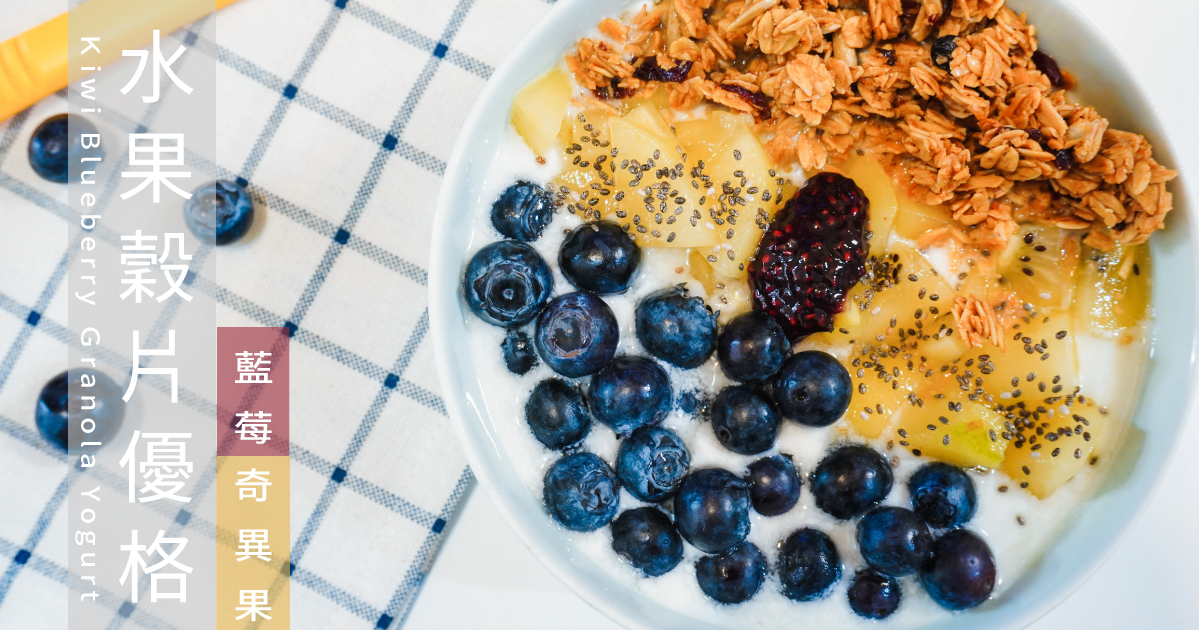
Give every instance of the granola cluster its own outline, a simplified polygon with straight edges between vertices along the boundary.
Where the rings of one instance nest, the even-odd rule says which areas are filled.
[[[920,202],[949,205],[960,227],[949,234],[981,247],[1001,246],[1023,220],[1088,231],[1086,243],[1106,250],[1115,243],[1138,244],[1162,226],[1173,200],[1164,184],[1178,174],[1158,164],[1143,136],[1113,129],[1094,108],[1074,103],[1067,94],[1074,80],[1038,48],[1035,26],[997,0],[664,0],[642,10],[625,25],[609,19],[600,25],[601,39],[583,39],[566,61],[579,84],[606,98],[652,94],[660,83],[639,78],[638,67],[652,58],[660,68],[691,66],[682,81],[665,83],[671,107],[685,111],[707,101],[755,116],[775,163],[816,171],[856,150],[872,151],[899,185]]]

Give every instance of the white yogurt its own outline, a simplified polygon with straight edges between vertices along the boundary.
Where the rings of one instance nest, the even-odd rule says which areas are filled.
[[[763,551],[773,567],[777,543],[796,529],[811,526],[826,532],[835,542],[843,564],[842,578],[826,599],[801,603],[783,597],[777,577],[771,576],[753,599],[737,606],[720,605],[707,598],[697,586],[693,565],[702,554],[686,543],[683,561],[671,572],[656,578],[644,578],[612,552],[609,528],[572,535],[582,552],[614,576],[670,609],[731,627],[781,629],[878,627],[881,622],[865,621],[850,610],[845,594],[850,579],[863,565],[854,536],[855,521],[839,521],[816,508],[806,480],[799,504],[785,515],[767,518],[752,511],[749,539]],[[1039,501],[1003,473],[971,474],[978,494],[978,510],[968,527],[986,540],[997,562],[997,582],[993,597],[1003,593],[1033,564],[1097,484],[1110,457],[1101,457],[1101,465],[1086,468],[1048,499]],[[559,456],[537,442],[524,421],[524,405],[534,385],[555,374],[542,363],[522,377],[506,370],[499,350],[505,331],[469,316],[468,330],[488,412],[495,424],[497,447],[507,453],[530,492],[540,500],[545,469]],[[663,423],[688,443],[693,467],[718,466],[742,475],[751,461],[780,452],[790,454],[803,476],[812,471],[845,429],[844,421],[827,428],[810,428],[784,421],[774,448],[754,457],[734,454],[719,444],[710,428],[676,409]],[[1108,407],[1112,416],[1125,419],[1132,410],[1146,356],[1146,343],[1121,344],[1096,338],[1080,338],[1077,343],[1085,391],[1110,396],[1097,402]],[[633,308],[644,295],[686,281],[693,294],[704,295],[704,288],[686,273],[685,249],[643,249],[642,263],[628,293],[605,297],[620,325],[619,353],[646,355],[635,338]],[[481,247],[502,238],[490,224],[490,205],[508,185],[521,178],[540,183],[550,181],[561,167],[554,157],[540,167],[522,140],[512,131],[497,160],[491,165],[475,211],[475,219],[464,263]],[[914,576],[900,579],[903,597],[899,610],[882,623],[895,628],[918,627],[951,615],[928,597]],[[556,295],[573,290],[557,268],[557,254],[566,232],[579,224],[580,219],[562,210],[534,246],[554,270]],[[700,368],[684,371],[665,364],[676,394],[693,389],[715,393],[728,383],[713,358]],[[899,448],[889,452],[881,441],[872,445],[898,460],[893,491],[884,504],[908,505],[907,481],[914,470],[928,461]],[[596,422],[584,444],[587,450],[614,464],[619,441],[611,430]],[[644,504],[622,489],[619,506],[624,510]],[[1101,445],[1117,443],[1122,425],[1107,429]]]

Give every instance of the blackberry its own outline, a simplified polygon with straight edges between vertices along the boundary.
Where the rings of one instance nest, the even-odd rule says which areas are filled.
[[[777,216],[760,241],[758,252],[749,264],[749,281],[755,310],[768,314],[780,324],[791,342],[813,333],[833,330],[833,316],[842,310],[848,293],[863,275],[868,254],[867,223],[869,203],[863,191],[850,179],[836,173],[820,173],[809,179]]]

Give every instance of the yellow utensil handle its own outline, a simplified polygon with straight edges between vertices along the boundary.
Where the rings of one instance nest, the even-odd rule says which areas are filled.
[[[0,44],[0,120],[5,119],[31,105],[46,96],[66,86],[68,73],[68,15],[64,13],[55,18]]]
[[[64,13],[7,41],[0,42],[0,122],[67,86],[69,73],[69,50],[79,50],[82,46],[72,46],[69,40],[68,13]],[[216,0],[211,4],[194,0],[177,2],[158,0],[88,0],[75,9],[76,17],[91,25],[102,25],[94,35],[101,38],[102,55],[94,55],[76,65],[96,67],[120,58],[122,49],[140,47],[150,42],[152,28],[170,32],[205,15],[208,7],[223,8],[237,0]],[[76,67],[77,79],[85,74]]]

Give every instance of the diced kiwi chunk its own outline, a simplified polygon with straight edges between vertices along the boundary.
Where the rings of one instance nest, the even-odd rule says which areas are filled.
[[[1097,412],[1094,407],[1073,409],[1060,405],[1052,417],[1042,412],[1034,423],[1037,430],[1027,428],[1024,433],[1025,438],[1012,441],[1008,446],[1001,469],[1016,482],[1040,499],[1046,499],[1088,464],[1099,437],[1107,423],[1107,418]]]
[[[999,289],[1015,292],[1022,303],[1031,304],[1042,310],[1070,308],[1075,284],[1073,280],[1079,255],[1079,237],[1057,227],[1023,224],[1012,234],[1008,246],[1000,253],[999,276]]]
[[[911,452],[963,467],[996,468],[1003,460],[1008,443],[1003,439],[1004,417],[977,400],[972,400],[956,388],[947,388],[941,391],[926,389],[921,393],[922,405],[906,407],[900,415],[895,438],[900,445]]]
[[[898,212],[897,193],[890,178],[876,159],[869,155],[853,155],[839,167],[840,171],[855,182],[864,193],[869,201],[869,214],[868,230],[871,234],[868,249],[870,253],[880,253],[885,250]]]
[[[536,154],[545,156],[556,146],[556,140],[566,115],[571,92],[571,87],[568,79],[562,71],[554,69],[522,88],[514,98],[511,115],[511,121],[517,131]]]
[[[860,348],[859,352],[854,352],[846,366],[851,376],[853,391],[846,418],[856,433],[865,438],[872,439],[878,438],[889,425],[895,413],[910,405],[914,389],[915,374],[908,366],[911,360],[899,355],[894,356],[883,348]]]
[[[1084,247],[1078,276],[1074,306],[1075,320],[1080,329],[1105,336],[1137,325],[1145,319],[1149,311],[1151,295],[1151,271],[1149,247],[1145,244],[1131,246],[1118,245],[1107,253],[1090,247]]]

